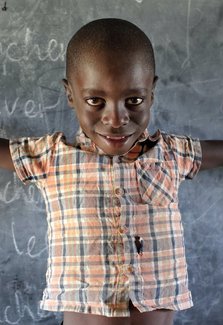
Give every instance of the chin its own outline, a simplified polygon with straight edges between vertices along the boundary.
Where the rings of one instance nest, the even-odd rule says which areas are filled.
[[[125,149],[127,150],[103,150],[103,152],[106,152],[104,153],[110,156],[121,156],[127,153],[130,149]]]

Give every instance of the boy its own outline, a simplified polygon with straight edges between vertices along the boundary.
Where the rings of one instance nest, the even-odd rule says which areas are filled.
[[[63,80],[69,106],[74,108],[81,127],[74,144],[68,144],[60,132],[37,139],[30,138],[11,141],[10,148],[7,140],[0,140],[0,166],[16,171],[19,177],[24,183],[35,182],[45,199],[47,210],[49,245],[49,255],[47,275],[47,284],[40,307],[47,310],[64,311],[64,325],[78,324],[125,325],[145,324],[150,325],[170,325],[173,321],[174,310],[182,310],[192,306],[191,294],[188,287],[182,228],[177,196],[179,185],[186,178],[193,178],[199,170],[223,165],[223,141],[200,141],[186,137],[178,137],[157,131],[154,136],[150,136],[147,130],[157,77],[155,73],[155,64],[152,46],[146,35],[137,27],[129,22],[118,19],[101,19],[90,23],[81,28],[73,37],[69,43],[67,53],[66,79]]]

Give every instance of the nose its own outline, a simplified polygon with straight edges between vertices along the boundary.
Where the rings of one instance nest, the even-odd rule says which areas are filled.
[[[104,125],[108,125],[114,128],[120,128],[120,127],[125,125],[128,124],[129,120],[129,116],[128,112],[126,108],[120,104],[110,104],[112,105],[107,105],[107,106],[104,110],[101,120]]]

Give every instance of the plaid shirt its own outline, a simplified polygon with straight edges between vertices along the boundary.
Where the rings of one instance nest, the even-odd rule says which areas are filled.
[[[48,268],[46,276],[47,284],[40,305],[42,309],[54,311],[71,311],[98,314],[109,316],[129,316],[128,304],[130,299],[141,312],[164,308],[175,310],[182,310],[192,306],[191,294],[188,288],[188,281],[182,225],[178,204],[178,189],[182,180],[193,177],[199,169],[201,158],[200,142],[187,137],[180,137],[159,132],[152,138],[145,132],[135,146],[126,155],[110,157],[104,154],[80,131],[76,138],[75,144],[67,144],[62,132],[38,138],[23,138],[11,141],[10,148],[16,171],[19,177],[24,183],[35,182],[46,201],[49,248]]]

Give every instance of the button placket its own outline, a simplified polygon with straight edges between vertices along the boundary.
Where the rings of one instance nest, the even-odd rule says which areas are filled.
[[[122,218],[122,205],[123,197],[125,194],[125,190],[122,186],[124,185],[119,181],[123,178],[122,177],[120,173],[120,166],[115,163],[112,167],[112,171],[113,193],[112,198],[113,214],[116,225],[117,250],[116,251],[117,256],[120,267],[124,266],[125,258],[125,238],[127,231],[128,233],[128,228],[123,225]],[[125,268],[125,274],[128,273]]]

